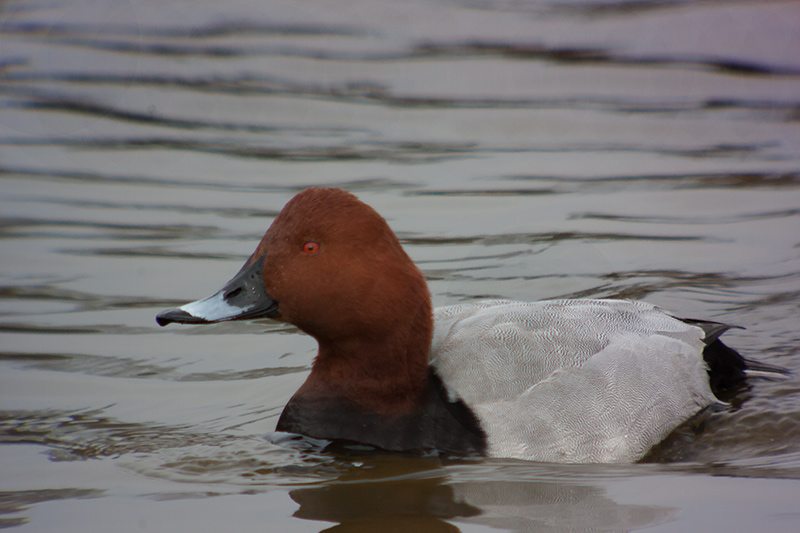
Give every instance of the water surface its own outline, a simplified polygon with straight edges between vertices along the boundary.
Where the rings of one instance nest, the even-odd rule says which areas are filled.
[[[290,2],[56,1],[4,3],[0,30],[0,524],[21,531],[214,531],[233,526],[242,531],[528,531],[637,530],[796,531],[800,525],[800,304],[800,2],[411,1]],[[745,355],[794,370],[787,380],[754,380],[725,407],[690,420],[638,465],[551,465],[509,460],[449,460],[357,454],[324,455],[310,442],[273,433],[280,410],[308,373],[316,344],[293,328],[264,321],[160,329],[153,319],[159,310],[210,294],[236,273],[278,211],[299,190],[316,184],[346,187],[383,214],[428,278],[435,306],[482,298],[621,297],[645,299],[682,315],[738,324],[725,338]]]

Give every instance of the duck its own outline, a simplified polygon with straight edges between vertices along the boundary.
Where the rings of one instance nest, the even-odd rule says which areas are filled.
[[[429,453],[451,456],[485,456],[560,463],[632,463],[641,459],[676,428],[701,411],[723,405],[719,393],[741,385],[749,368],[759,368],[719,339],[732,326],[717,322],[680,318],[647,302],[618,299],[557,299],[537,301],[483,300],[433,308],[426,280],[384,218],[349,191],[320,187],[302,190],[284,206],[240,271],[220,290],[210,296],[157,314],[157,324],[202,324],[266,318],[291,324],[317,341],[319,347],[308,376],[283,409],[275,430],[333,442],[356,443],[386,452]]]

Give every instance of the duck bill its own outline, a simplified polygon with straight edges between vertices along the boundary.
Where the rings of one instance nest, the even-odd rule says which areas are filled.
[[[198,324],[206,324],[227,321],[261,318],[277,318],[278,303],[268,296],[263,281],[263,267],[265,256],[261,257],[253,261],[248,261],[235,277],[228,282],[220,291],[206,298],[189,303],[177,308],[163,311],[157,315],[156,320],[160,326],[165,326],[171,323]]]

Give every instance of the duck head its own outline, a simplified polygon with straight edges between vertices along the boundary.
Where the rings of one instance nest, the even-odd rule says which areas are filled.
[[[374,210],[349,193],[334,188],[312,188],[297,194],[281,211],[239,273],[212,296],[158,314],[157,323],[163,326],[171,323],[202,324],[244,319],[267,318],[290,323],[316,338],[320,344],[320,356],[349,344],[372,344],[376,346],[421,344],[426,358],[432,332],[432,318],[429,292],[424,277],[405,252],[385,220]],[[351,345],[349,351],[359,351]]]

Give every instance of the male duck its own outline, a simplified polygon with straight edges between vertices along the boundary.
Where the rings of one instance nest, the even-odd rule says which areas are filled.
[[[422,450],[556,462],[634,462],[696,412],[718,401],[712,391],[732,386],[743,379],[748,362],[717,339],[729,326],[712,322],[680,319],[647,303],[623,300],[482,301],[432,309],[427,283],[381,215],[351,194],[336,188],[312,188],[299,193],[284,207],[240,272],[214,295],[159,314],[156,321],[163,326],[173,322],[196,324],[265,317],[293,324],[319,341],[319,350],[308,378],[284,408],[276,429],[323,439],[352,441],[394,451]]]

